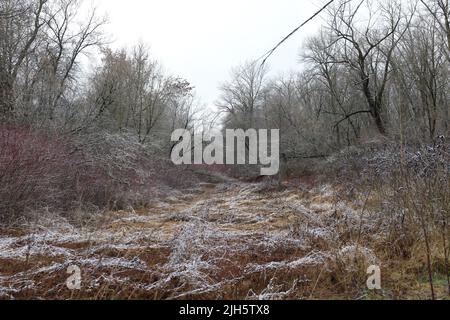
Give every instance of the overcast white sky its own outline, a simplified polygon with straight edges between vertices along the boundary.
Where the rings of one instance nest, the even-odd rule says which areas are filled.
[[[160,61],[168,72],[186,78],[196,87],[196,91],[203,103],[211,107],[219,96],[218,88],[221,82],[228,79],[230,68],[245,61],[258,58],[271,48],[296,26],[315,12],[324,4],[324,0],[92,0],[99,11],[107,13],[110,22],[106,30],[112,37],[114,47],[131,46],[140,40],[150,46],[152,55]],[[300,68],[298,61],[299,50],[305,38],[314,33],[322,21],[318,19],[289,40],[269,61],[270,69],[273,74],[281,73]]]

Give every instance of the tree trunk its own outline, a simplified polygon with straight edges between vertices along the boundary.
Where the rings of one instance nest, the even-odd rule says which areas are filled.
[[[382,118],[382,108],[381,99],[375,99],[371,91],[370,86],[370,81],[368,76],[362,73],[363,83],[363,92],[366,98],[368,104],[371,111],[371,115],[375,122],[377,128],[380,134],[384,136],[387,134],[385,124]]]
[[[11,119],[13,114],[14,108],[13,88],[12,84],[5,80],[0,83],[0,117],[6,120],[7,120]]]
[[[379,107],[375,107],[373,112],[372,113],[372,117],[373,117],[378,130],[380,134],[384,136],[387,134],[385,125],[381,115],[380,109]]]

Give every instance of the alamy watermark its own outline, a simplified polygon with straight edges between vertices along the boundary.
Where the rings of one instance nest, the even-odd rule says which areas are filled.
[[[221,165],[225,164],[230,165],[261,165],[261,175],[266,176],[272,176],[278,174],[280,166],[280,137],[278,129],[266,130],[268,129],[250,129],[245,131],[241,129],[233,130],[229,129],[225,131],[225,135],[218,132],[206,135],[200,134],[193,134],[190,130],[178,129],[173,132],[171,141],[177,143],[172,150],[171,158],[174,164],[179,165],[186,164],[205,165]]]
[[[381,284],[381,269],[379,266],[373,265],[367,269],[367,273],[369,277],[366,284],[367,284],[367,288],[370,290],[380,290],[382,289]]]
[[[81,268],[75,265],[72,265],[68,267],[67,272],[70,276],[68,277],[66,281],[66,285],[69,290],[81,290],[81,280],[82,282],[81,273]]]

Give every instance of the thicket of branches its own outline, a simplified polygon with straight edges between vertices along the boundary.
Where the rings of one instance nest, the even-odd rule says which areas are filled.
[[[152,58],[145,44],[138,44],[131,49],[111,50],[104,29],[107,20],[81,0],[5,0],[0,3],[0,220],[13,220],[34,209],[45,208],[57,211],[66,211],[78,206],[92,205],[100,209],[133,205],[132,199],[145,204],[145,197],[151,197],[150,188],[156,184],[185,185],[179,170],[168,164],[171,132],[176,128],[191,128],[197,112],[198,103],[192,86],[185,79],[167,74],[159,62]],[[102,56],[101,63],[92,71],[83,70],[83,61],[95,55]],[[188,180],[195,184],[195,179],[186,173]],[[139,193],[143,199],[136,199]]]
[[[309,38],[300,53],[304,71],[269,79],[266,68],[259,61],[247,63],[233,70],[230,81],[224,84],[218,105],[226,116],[226,125],[230,127],[264,127],[281,129],[283,140],[282,148],[288,157],[298,158],[327,155],[353,145],[377,139],[393,139],[404,144],[435,143],[439,137],[447,135],[450,128],[449,105],[450,28],[449,19],[450,9],[448,1],[442,0],[406,2],[398,0],[384,1],[338,1],[326,8],[324,18],[325,24],[317,34]]]
[[[432,298],[436,297],[434,278],[439,270],[443,270],[450,291],[450,282],[448,274],[448,252],[450,202],[449,183],[450,145],[448,139],[450,131],[450,8],[448,0],[428,0],[408,2],[399,0],[379,1],[352,1],[340,0],[328,6],[324,18],[325,24],[315,36],[309,38],[300,55],[304,68],[301,72],[270,79],[261,61],[247,63],[233,70],[231,80],[222,86],[222,96],[218,104],[225,116],[227,127],[240,127],[246,124],[261,128],[278,128],[281,132],[281,152],[284,161],[285,173],[304,174],[301,162],[311,165],[309,169],[316,176],[338,177],[338,185],[343,188],[349,180],[349,195],[355,191],[383,199],[373,210],[385,213],[383,220],[393,227],[389,244],[398,244],[397,250],[389,259],[411,257],[414,246],[424,243],[425,271],[429,280]],[[326,158],[312,163],[308,159]],[[444,262],[441,268],[437,262],[440,258]]]

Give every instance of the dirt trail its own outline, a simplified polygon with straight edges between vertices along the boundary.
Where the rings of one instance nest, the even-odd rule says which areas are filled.
[[[51,227],[42,227],[32,233],[1,236],[0,241],[0,298],[21,298],[32,297],[53,298],[70,297],[85,298],[148,298],[152,299],[199,298],[285,298],[299,294],[301,285],[307,287],[315,279],[310,270],[318,270],[331,260],[334,251],[351,251],[351,244],[340,248],[337,241],[343,234],[355,233],[360,221],[359,214],[345,203],[339,201],[332,189],[328,186],[306,191],[301,188],[289,188],[283,191],[267,192],[264,185],[230,182],[223,184],[201,184],[197,190],[187,193],[176,193],[166,199],[154,202],[147,209],[111,212],[86,228],[75,228],[63,220],[50,222]],[[67,268],[76,264],[82,271],[82,290],[73,293],[66,288]],[[376,259],[369,250],[363,254],[369,259]],[[346,231],[337,227],[345,219]]]

